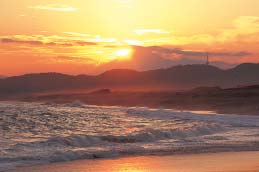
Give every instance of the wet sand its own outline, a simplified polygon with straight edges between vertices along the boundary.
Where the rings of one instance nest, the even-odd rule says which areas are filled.
[[[209,153],[205,154],[183,155],[161,156],[146,156],[130,157],[111,159],[83,160],[76,161],[64,163],[58,163],[46,165],[31,167],[21,168],[10,172],[259,172],[259,152],[228,152],[226,153]]]

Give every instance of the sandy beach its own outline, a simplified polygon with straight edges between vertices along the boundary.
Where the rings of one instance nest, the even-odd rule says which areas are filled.
[[[8,172],[259,172],[259,152],[229,152],[227,153],[216,153],[202,154],[184,155],[162,156],[147,156],[129,157],[114,159],[83,160],[76,161],[64,163],[57,163],[48,165],[20,168],[16,170]]]

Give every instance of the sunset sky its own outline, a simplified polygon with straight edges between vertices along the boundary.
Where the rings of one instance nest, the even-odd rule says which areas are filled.
[[[60,72],[70,74],[95,74],[113,68],[130,68],[138,70],[145,70],[181,64],[196,63],[204,63],[205,52],[209,52],[212,63],[222,67],[229,67],[239,63],[248,62],[259,62],[259,0],[39,0],[0,0],[0,75],[17,75],[26,73],[45,72]]]

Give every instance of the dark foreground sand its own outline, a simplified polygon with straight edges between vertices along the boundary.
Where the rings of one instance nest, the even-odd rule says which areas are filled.
[[[148,156],[130,157],[114,159],[85,160],[63,163],[58,163],[49,165],[37,166],[33,167],[21,168],[11,172],[259,172],[259,152],[231,152],[227,153],[211,153],[207,154],[185,155],[163,156]]]

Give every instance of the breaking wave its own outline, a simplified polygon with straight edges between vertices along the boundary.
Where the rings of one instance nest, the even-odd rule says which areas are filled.
[[[74,102],[65,104],[45,103],[29,103],[1,102],[0,107],[1,114],[0,121],[0,133],[3,137],[0,141],[0,171],[27,165],[45,164],[52,162],[69,161],[79,159],[86,159],[116,157],[128,155],[158,154],[191,153],[238,150],[259,150],[259,117],[252,116],[248,116],[209,114],[196,114],[189,112],[180,112],[172,110],[167,110],[143,108],[134,107],[130,108],[121,107],[93,106],[87,105],[80,102]]]

